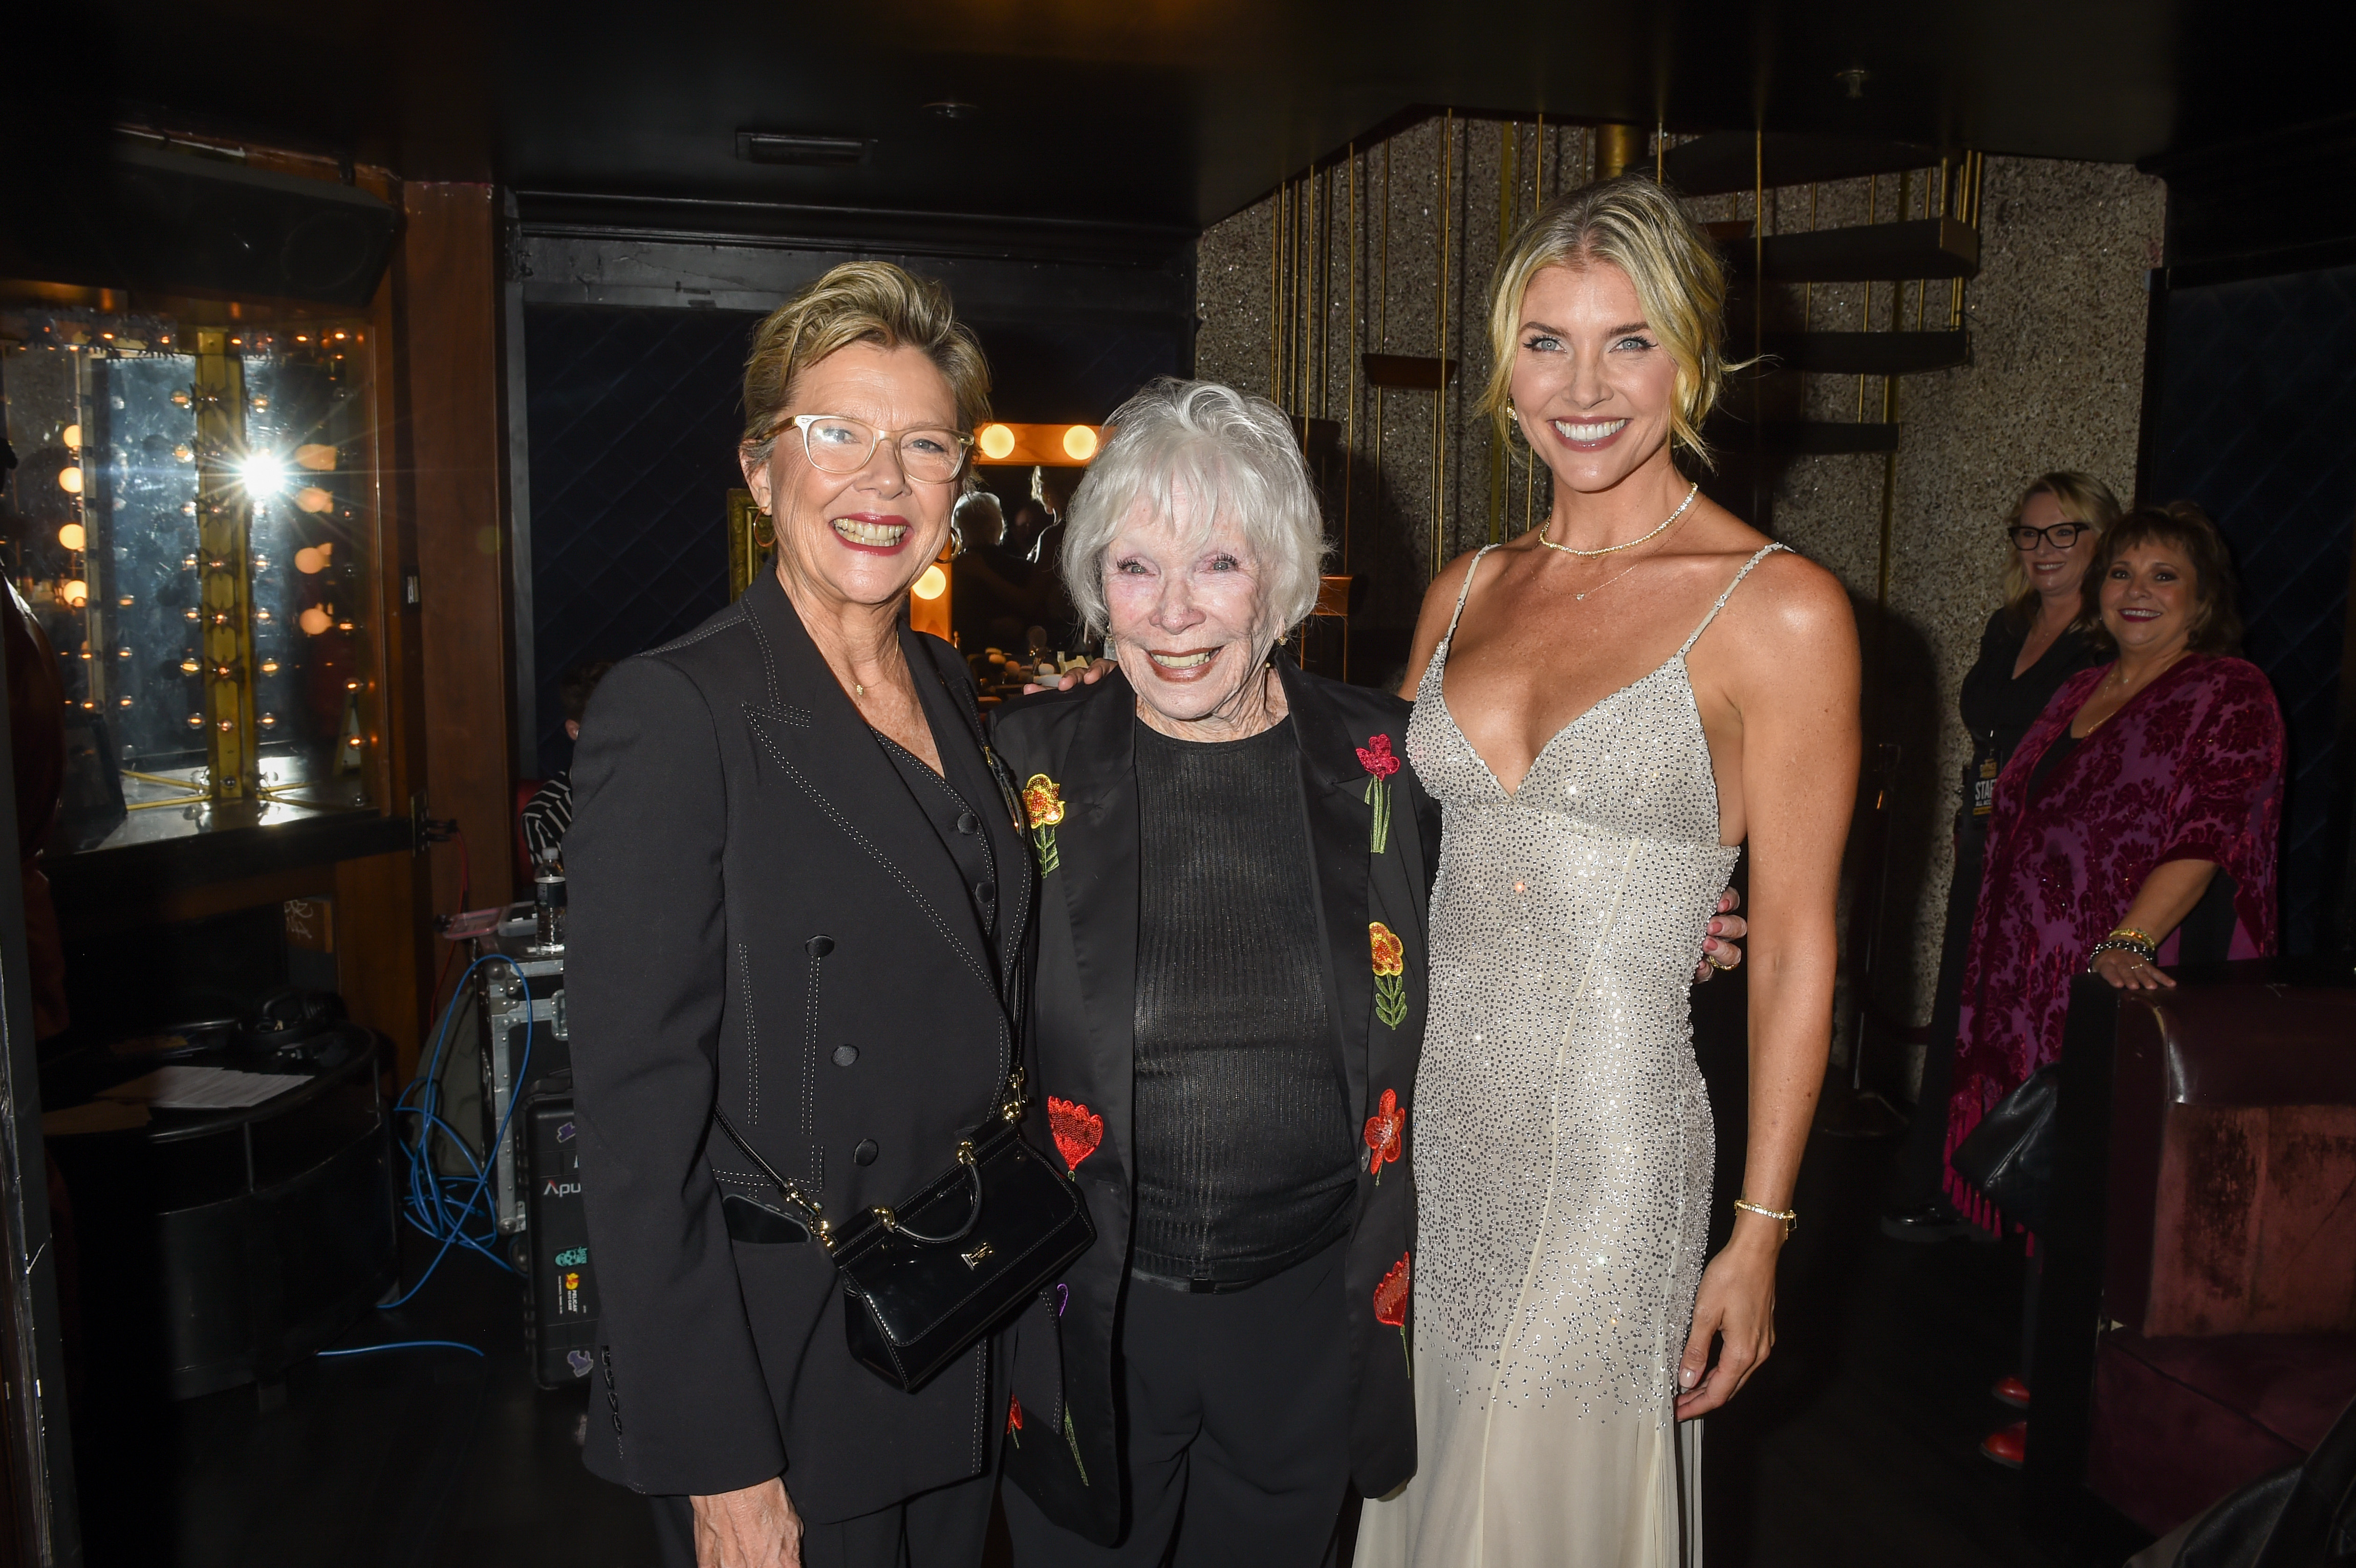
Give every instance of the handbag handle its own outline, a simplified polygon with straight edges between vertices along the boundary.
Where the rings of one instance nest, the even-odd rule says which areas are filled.
[[[953,1232],[941,1234],[928,1234],[917,1232],[901,1223],[894,1211],[886,1206],[877,1206],[872,1212],[886,1230],[915,1243],[930,1245],[948,1244],[965,1240],[977,1225],[982,1212],[984,1189],[973,1145],[970,1141],[960,1142],[957,1157],[967,1172],[971,1198],[969,1211],[963,1223]]]
[[[831,1227],[824,1218],[819,1204],[804,1195],[794,1181],[778,1171],[759,1153],[715,1104],[712,1112],[714,1121],[776,1188],[787,1200],[802,1211],[809,1229],[828,1252],[832,1252],[835,1243]]]

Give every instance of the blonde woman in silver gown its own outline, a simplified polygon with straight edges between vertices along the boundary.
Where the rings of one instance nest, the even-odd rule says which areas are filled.
[[[1408,1143],[1419,1206],[1410,1299],[1419,1468],[1402,1492],[1365,1507],[1357,1568],[1666,1568],[1699,1563],[1699,1417],[1733,1395],[1772,1347],[1775,1267],[1829,1040],[1837,871],[1858,773],[1859,656],[1847,598],[1834,579],[1698,496],[1672,453],[1701,454],[1698,429],[1719,387],[1722,273],[1708,243],[1660,187],[1638,177],[1589,187],[1544,208],[1499,262],[1490,325],[1497,369],[1483,401],[1552,471],[1555,503],[1544,528],[1454,562],[1430,588],[1416,637],[1408,759],[1446,814],[1431,917],[1430,1001]],[[1746,843],[1751,852],[1750,1139],[1741,1192],[1712,1195],[1712,1112],[1692,1054],[1687,991],[1711,912]],[[1712,1202],[1736,1203],[1731,1241],[1703,1267]]]

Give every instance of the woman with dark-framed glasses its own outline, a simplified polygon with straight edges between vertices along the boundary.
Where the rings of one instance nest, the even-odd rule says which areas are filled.
[[[838,266],[762,322],[745,371],[742,466],[756,503],[776,520],[776,562],[736,603],[678,641],[617,665],[596,691],[574,771],[569,1008],[584,1200],[601,1298],[585,1458],[593,1471],[650,1496],[666,1568],[971,1568],[982,1555],[1012,1373],[999,1334],[910,1393],[871,1372],[849,1350],[834,1265],[768,1173],[790,1179],[834,1221],[905,1200],[950,1164],[958,1143],[1001,1103],[1020,1048],[1019,973],[1035,885],[1012,791],[988,760],[967,667],[949,644],[909,629],[907,592],[948,541],[974,427],[989,419],[987,367],[942,290],[881,261]]]
[[[2082,624],[2083,580],[2104,531],[2121,514],[2115,494],[2098,479],[2075,470],[2042,474],[2025,489],[2003,523],[2003,603],[1989,616],[1975,664],[1963,679],[1958,707],[1969,744],[1953,834],[1954,869],[1919,1104],[1926,1111],[1914,1119],[1884,1232],[1897,1239],[1935,1243],[1971,1230],[1945,1199],[1944,1105],[1950,1091],[1963,965],[1979,892],[1987,825],[1997,776],[2023,735],[2063,683],[2098,660]],[[2026,1391],[2009,1377],[1997,1385],[2000,1399],[2026,1401]]]

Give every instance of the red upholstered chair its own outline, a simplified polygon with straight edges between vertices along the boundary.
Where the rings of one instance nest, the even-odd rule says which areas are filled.
[[[2057,1208],[2051,1228],[2030,1446],[2031,1492],[2050,1501],[2076,1482],[2154,1534],[2163,1533],[2242,1485],[2304,1457],[2356,1395],[2356,989],[2346,974],[2298,976],[2289,965],[2233,965],[2233,974],[2152,997],[2113,994],[2099,982],[2080,982],[2065,1045]]]

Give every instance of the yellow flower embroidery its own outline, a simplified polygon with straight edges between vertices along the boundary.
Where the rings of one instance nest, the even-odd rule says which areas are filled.
[[[1044,773],[1035,773],[1027,780],[1022,794],[1030,827],[1034,828],[1058,824],[1063,820],[1065,808],[1060,795],[1060,786]]]
[[[1373,972],[1376,977],[1376,1008],[1378,1019],[1387,1027],[1396,1030],[1403,1020],[1408,1008],[1404,987],[1405,949],[1403,941],[1380,921],[1369,923],[1370,946]]]
[[[1025,783],[1021,795],[1034,843],[1034,850],[1043,877],[1053,873],[1060,865],[1054,827],[1065,818],[1065,805],[1060,795],[1060,786],[1045,773],[1034,773]]]

